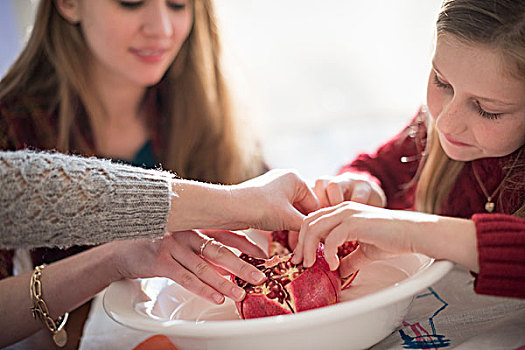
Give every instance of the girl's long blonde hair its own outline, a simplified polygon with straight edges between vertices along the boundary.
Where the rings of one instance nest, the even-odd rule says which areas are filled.
[[[219,37],[211,0],[192,0],[194,20],[192,30],[172,65],[158,84],[149,88],[148,94],[154,94],[156,110],[162,126],[159,130],[166,130],[166,149],[159,159],[165,168],[175,171],[181,177],[213,182],[236,183],[259,174],[263,171],[263,162],[257,145],[240,130],[239,121],[233,116],[232,107],[221,68]],[[56,149],[67,153],[73,147],[83,152],[89,150],[76,124],[79,113],[86,113],[92,116],[100,116],[99,106],[88,80],[88,61],[90,53],[82,34],[80,26],[68,22],[61,16],[52,0],[42,0],[39,5],[33,29],[27,45],[0,83],[0,100],[20,94],[40,96],[48,101],[49,112],[58,114],[58,128],[56,138]]]
[[[507,72],[525,81],[525,2],[513,0],[445,0],[437,20],[437,37],[448,33],[465,42],[498,49],[509,68]],[[416,210],[432,213],[439,213],[444,200],[447,198],[465,163],[450,159],[442,149],[432,120],[428,120],[428,135],[426,150],[426,160],[422,163],[422,167],[417,185],[415,199],[415,206]],[[523,183],[523,169],[525,165],[521,160],[515,166],[520,170],[516,177],[518,180],[509,179],[507,186],[516,186],[516,181]],[[525,204],[514,214],[524,216],[525,212]]]

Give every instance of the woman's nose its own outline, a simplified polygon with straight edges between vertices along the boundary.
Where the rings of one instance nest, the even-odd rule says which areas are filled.
[[[436,119],[436,126],[439,131],[443,133],[448,134],[456,135],[460,134],[467,129],[467,120],[468,115],[465,110],[457,100],[453,98],[444,106],[441,112]]]
[[[171,19],[170,14],[170,10],[167,5],[165,1],[153,1],[149,3],[151,4],[145,14],[143,27],[143,31],[147,36],[170,37],[173,33],[173,28]]]

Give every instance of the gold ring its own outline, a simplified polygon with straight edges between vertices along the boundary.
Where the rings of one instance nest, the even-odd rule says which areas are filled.
[[[204,256],[203,253],[204,255],[204,250],[208,244],[213,242],[215,240],[212,238],[208,238],[201,244],[200,249],[200,255],[203,256]]]

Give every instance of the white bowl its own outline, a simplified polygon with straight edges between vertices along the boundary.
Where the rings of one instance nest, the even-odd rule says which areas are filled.
[[[228,299],[223,305],[217,306],[187,291],[169,279],[160,278],[117,281],[109,286],[104,296],[104,307],[108,315],[118,323],[135,329],[166,335],[180,350],[199,349],[299,349],[362,349],[372,346],[393,332],[401,323],[408,311],[414,295],[436,282],[452,269],[453,264],[447,261],[437,261],[421,255],[410,254],[384,261],[372,263],[361,270],[349,289],[343,291],[341,303],[295,314],[247,320],[242,320],[237,316],[234,303]]]

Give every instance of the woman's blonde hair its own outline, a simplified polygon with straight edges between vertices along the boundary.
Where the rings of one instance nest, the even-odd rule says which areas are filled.
[[[232,107],[221,68],[218,32],[211,0],[192,0],[193,26],[189,35],[173,63],[159,83],[149,88],[146,95],[154,97],[156,112],[162,126],[159,130],[165,131],[166,149],[160,160],[165,168],[175,171],[181,177],[213,182],[236,183],[259,174],[263,171],[263,163],[257,145],[240,130],[239,121],[233,117]],[[87,146],[74,122],[81,112],[100,117],[99,105],[89,84],[87,63],[90,53],[79,25],[72,24],[61,16],[52,0],[42,0],[39,5],[32,33],[25,48],[0,84],[0,99],[21,94],[44,96],[49,103],[49,110],[58,112],[57,149],[67,153],[73,146],[85,153]]]
[[[437,22],[437,36],[451,34],[463,42],[481,45],[499,50],[508,68],[507,73],[525,81],[525,2],[513,0],[444,0]],[[416,189],[415,208],[420,211],[439,213],[443,202],[448,196],[457,179],[465,163],[450,159],[442,149],[432,120],[428,120],[428,135],[426,155]],[[516,177],[512,177],[505,185],[516,187],[516,182],[523,182],[521,169]],[[514,214],[521,215],[525,212],[524,205]],[[523,169],[524,164],[517,163],[516,168]]]

